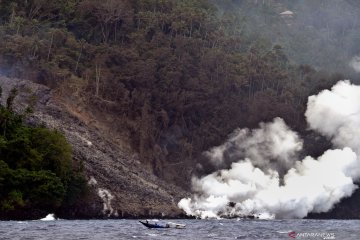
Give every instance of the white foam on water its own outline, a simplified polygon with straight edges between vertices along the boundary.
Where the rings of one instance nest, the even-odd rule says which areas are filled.
[[[40,219],[40,221],[52,221],[56,220],[55,214],[51,214],[53,213],[49,214],[44,218]]]

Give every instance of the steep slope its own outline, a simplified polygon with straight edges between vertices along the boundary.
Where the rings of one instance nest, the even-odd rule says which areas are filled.
[[[183,190],[165,182],[143,169],[139,161],[134,157],[124,151],[110,139],[108,139],[96,128],[86,125],[84,121],[68,112],[55,92],[44,86],[24,80],[0,77],[0,83],[6,96],[11,89],[15,87],[19,90],[19,95],[16,100],[16,106],[20,110],[25,107],[29,98],[36,96],[37,102],[34,113],[29,119],[29,124],[43,124],[47,127],[57,129],[64,133],[69,142],[72,146],[74,159],[82,163],[92,191],[92,195],[86,203],[79,204],[73,209],[64,209],[59,212],[59,216],[68,218],[111,217],[137,217],[144,216],[177,217],[182,213],[176,206],[177,201],[186,194]]]
[[[86,0],[76,1],[17,1],[17,6],[0,0],[0,71],[10,77],[25,78],[48,87],[21,80],[2,78],[1,83],[8,90],[15,85],[22,90],[19,104],[25,104],[30,89],[37,94],[37,110],[30,120],[31,124],[43,124],[64,132],[74,149],[74,158],[83,164],[93,195],[86,205],[79,204],[77,208],[61,212],[65,216],[82,217],[160,215],[174,216],[180,213],[176,207],[176,201],[187,193],[173,186],[178,185],[188,190],[193,172],[207,173],[208,169],[202,153],[210,148],[219,144],[237,127],[255,127],[261,121],[270,121],[275,117],[282,117],[293,128],[305,131],[304,111],[307,97],[343,78],[316,71],[319,63],[333,70],[342,69],[352,55],[332,53],[334,42],[329,35],[337,35],[330,29],[337,21],[332,22],[329,31],[326,21],[318,21],[317,15],[310,11],[319,8],[303,9],[301,4],[283,0],[210,1],[223,4],[228,3],[233,11],[215,8],[207,0],[149,1],[134,0],[114,1]],[[336,45],[352,46],[359,25],[353,24],[351,29],[339,25],[340,32],[350,37],[340,38]],[[295,18],[285,20],[278,14],[286,10],[295,11]],[[311,22],[303,22],[307,12],[314,17]],[[313,152],[319,151],[319,145],[310,144]],[[110,10],[113,15],[111,21],[106,20]],[[316,68],[306,65],[294,65],[294,61],[300,64],[313,64]],[[331,3],[326,5],[329,12],[333,10]]]

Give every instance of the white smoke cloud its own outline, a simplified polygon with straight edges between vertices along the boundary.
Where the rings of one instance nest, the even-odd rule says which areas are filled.
[[[220,146],[212,148],[207,152],[205,154],[215,166],[226,166],[226,162],[234,162],[240,159],[249,158],[253,164],[262,169],[266,169],[270,168],[278,170],[291,167],[294,163],[295,157],[302,148],[302,141],[297,134],[289,129],[289,128],[281,118],[276,118],[270,123],[260,123],[260,128],[254,130],[244,129],[236,129],[227,142]]]
[[[189,215],[205,218],[242,216],[253,215],[266,218],[302,218],[311,212],[327,212],[344,197],[350,196],[357,187],[354,182],[360,178],[360,162],[357,156],[360,156],[360,132],[357,128],[360,123],[360,87],[353,85],[348,81],[341,81],[333,87],[331,91],[325,90],[317,95],[309,97],[308,106],[306,117],[310,127],[331,139],[334,145],[343,149],[328,150],[316,160],[309,156],[300,161],[297,157],[298,153],[302,148],[302,143],[297,134],[289,129],[281,118],[276,118],[273,122],[260,124],[260,128],[252,131],[248,129],[237,129],[225,144],[210,150],[206,154],[210,159],[220,170],[201,178],[193,178],[192,185],[195,193],[192,198],[182,199],[178,205]],[[283,179],[278,171],[284,171]],[[231,164],[226,167],[226,161]]]
[[[360,57],[358,56],[354,56],[349,63],[349,66],[353,68],[356,72],[360,72]]]
[[[345,80],[346,81],[341,81],[334,85],[331,90],[325,90],[321,92],[316,96],[309,97],[307,109],[305,115],[309,124],[310,128],[315,130],[331,139],[334,145],[338,147],[342,147],[349,146],[359,154],[360,150],[360,86],[353,85],[349,81]]]
[[[101,188],[98,188],[98,195],[103,201],[103,214],[107,214],[108,218],[109,217],[114,213],[116,213],[113,208],[111,204],[111,203],[114,198],[114,197],[109,190]]]

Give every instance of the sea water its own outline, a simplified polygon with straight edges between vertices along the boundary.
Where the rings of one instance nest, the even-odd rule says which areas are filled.
[[[136,220],[65,220],[43,221],[0,221],[0,240],[40,240],[44,239],[48,240],[67,239],[65,240],[85,239],[104,240],[111,239],[147,239],[153,240],[193,239],[197,240],[208,239],[352,239],[356,240],[360,239],[360,220],[248,220],[235,219],[231,220],[170,220],[173,222],[185,224],[187,225],[185,229],[148,229]]]

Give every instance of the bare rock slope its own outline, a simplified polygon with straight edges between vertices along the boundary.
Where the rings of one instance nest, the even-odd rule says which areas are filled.
[[[82,162],[87,179],[93,193],[88,202],[73,209],[67,210],[62,212],[63,217],[74,218],[125,217],[182,217],[182,212],[177,206],[178,200],[187,194],[182,189],[163,181],[144,169],[134,154],[127,153],[111,139],[107,139],[98,128],[89,126],[78,117],[70,113],[55,92],[47,87],[26,80],[12,79],[0,76],[0,85],[3,89],[3,102],[12,88],[18,89],[19,93],[15,102],[16,109],[20,111],[26,107],[29,96],[36,99],[35,111],[29,118],[29,123],[34,125],[43,124],[47,127],[61,131],[72,146],[74,159]]]

